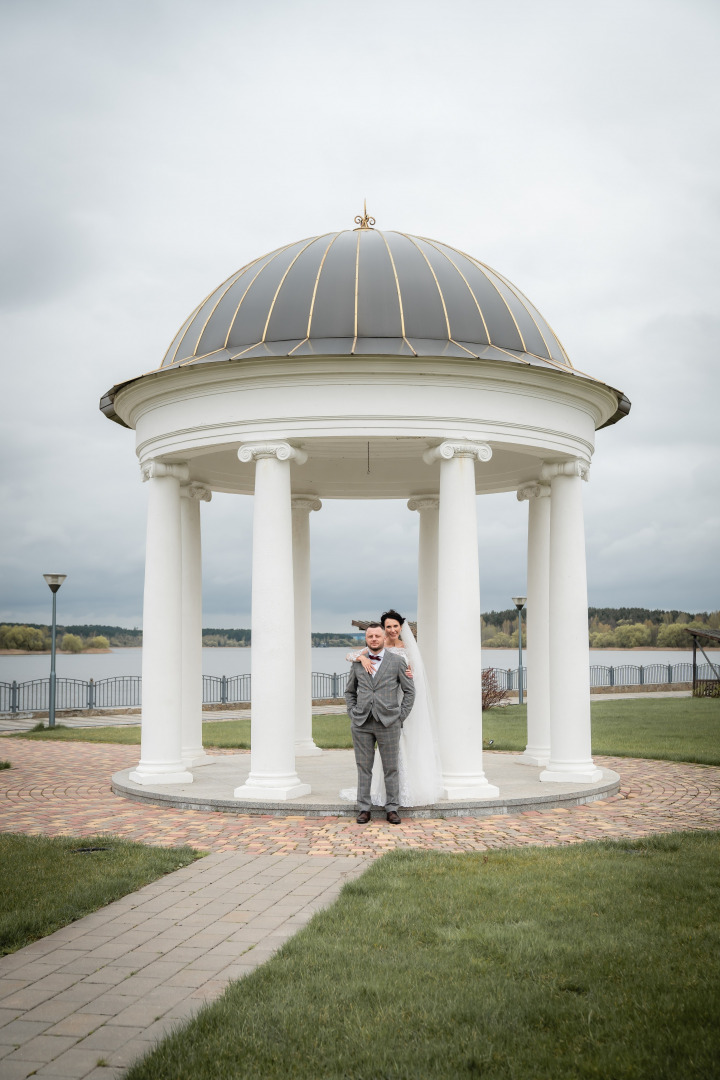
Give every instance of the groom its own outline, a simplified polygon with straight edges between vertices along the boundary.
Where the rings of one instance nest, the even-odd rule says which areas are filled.
[[[412,707],[415,696],[412,680],[406,674],[406,662],[400,654],[385,651],[385,632],[379,623],[371,622],[366,629],[366,642],[373,671],[370,675],[357,660],[352,664],[345,692],[345,698],[349,714],[358,774],[357,801],[358,814],[356,823],[367,824],[371,816],[371,779],[376,743],[378,747],[383,767],[386,793],[386,817],[391,824],[400,824],[401,820],[398,813],[399,797],[398,757],[401,728]],[[398,688],[402,689],[402,699],[399,700]]]

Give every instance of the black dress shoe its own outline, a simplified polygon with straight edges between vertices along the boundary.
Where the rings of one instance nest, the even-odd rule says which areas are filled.
[[[396,811],[389,811],[386,816],[389,823],[396,825],[401,823],[401,819],[399,815]]]
[[[366,824],[370,821],[371,817],[371,813],[368,811],[362,811],[357,815],[356,822],[359,824]]]

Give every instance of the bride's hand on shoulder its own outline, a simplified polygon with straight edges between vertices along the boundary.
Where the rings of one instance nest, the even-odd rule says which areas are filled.
[[[354,651],[347,654],[346,659],[352,663],[357,662],[361,664],[367,673],[372,674],[373,670],[372,662],[368,658],[368,647],[359,651]]]

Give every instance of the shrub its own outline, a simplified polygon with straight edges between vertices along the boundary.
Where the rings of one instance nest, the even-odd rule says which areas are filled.
[[[84,644],[82,639],[78,635],[67,633],[63,635],[61,646],[61,650],[77,654],[83,650]]]
[[[490,668],[486,668],[482,672],[481,684],[482,688],[482,710],[484,711],[498,705],[506,698],[508,691],[499,687],[494,669]]]
[[[86,648],[99,649],[107,649],[110,647],[108,638],[102,635],[98,635],[89,639],[86,644]]]

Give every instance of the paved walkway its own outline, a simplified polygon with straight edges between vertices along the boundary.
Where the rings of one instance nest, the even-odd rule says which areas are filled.
[[[57,716],[57,723],[72,727],[85,728],[108,726],[138,726],[140,722],[140,708],[123,710],[104,709],[92,712],[78,711],[77,715],[69,716],[61,715]],[[29,713],[19,714],[0,713],[0,735],[19,733],[29,731],[39,722],[47,723],[47,713],[34,715]],[[691,697],[689,690],[628,693],[591,693],[590,701],[620,700],[633,698],[664,698]],[[250,707],[244,709],[228,707],[220,709],[204,709],[203,720],[207,722],[246,719],[251,717]],[[332,705],[314,705],[313,715],[330,714],[343,714],[347,711],[345,703]],[[507,698],[506,704],[511,705],[519,703],[516,694]]]
[[[637,837],[669,830],[720,829],[720,768],[678,763],[599,757],[599,764],[621,773],[620,795],[585,806],[482,818],[411,820],[396,828],[379,819],[364,827],[341,818],[266,817],[170,810],[118,800],[108,789],[109,775],[135,763],[138,747],[103,744],[32,742],[11,739],[0,743],[2,756],[11,760],[14,768],[0,772],[0,831],[87,836],[105,832],[157,845],[190,844],[213,854],[0,961],[0,1079],[21,1080],[32,1074],[50,1080],[113,1077],[171,1027],[221,992],[226,984],[263,961],[320,907],[334,900],[344,880],[361,872],[373,857],[396,848],[461,852],[528,845],[564,845],[601,838]]]
[[[0,960],[0,1077],[4,1080],[22,1080],[31,1075],[50,1080],[115,1078],[170,1030],[221,993],[229,982],[255,969],[319,910],[334,900],[344,881],[361,873],[367,860],[302,856],[275,857],[228,852],[213,854],[133,893],[31,945]]]

